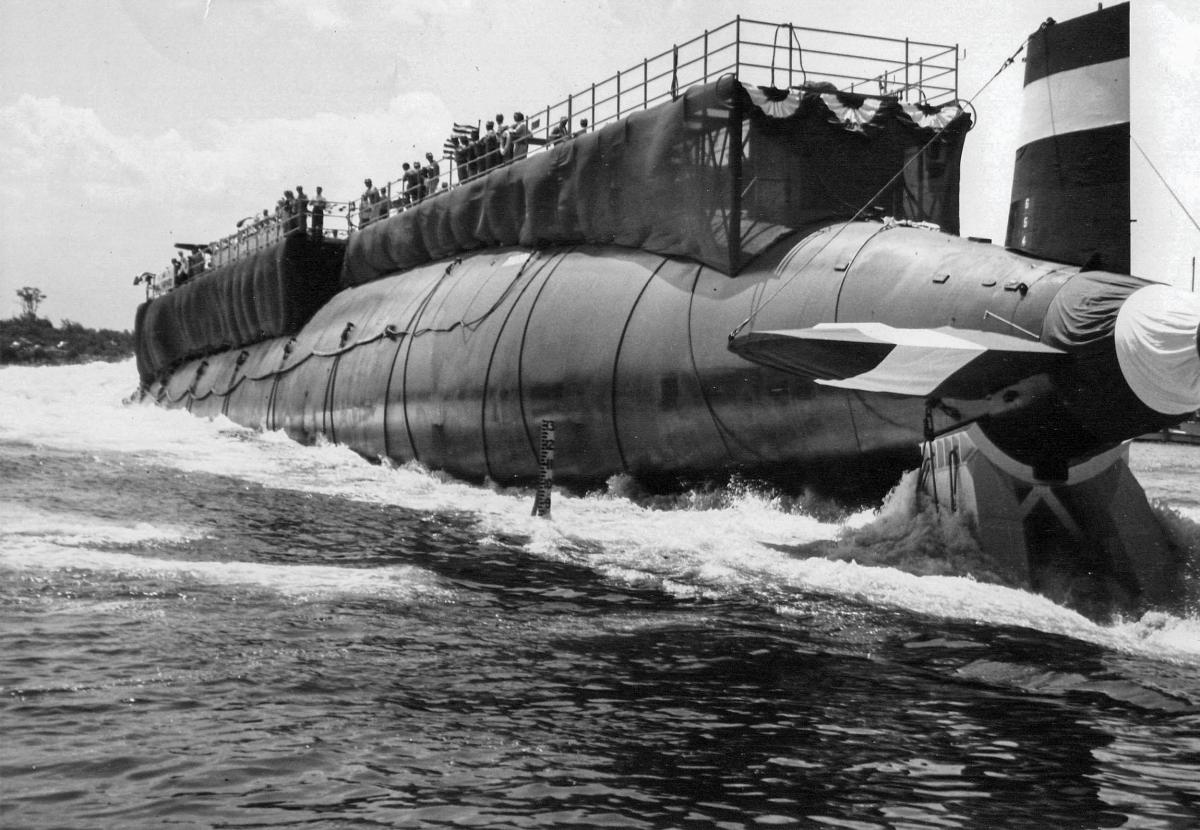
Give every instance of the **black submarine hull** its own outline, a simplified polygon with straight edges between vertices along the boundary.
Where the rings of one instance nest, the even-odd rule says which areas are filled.
[[[586,488],[622,472],[659,487],[739,474],[785,485],[859,489],[869,480],[885,487],[918,461],[924,410],[920,398],[823,387],[811,379],[750,362],[728,349],[729,334],[751,315],[758,329],[810,327],[824,322],[880,320],[902,328],[955,325],[1009,333],[1014,325],[1038,333],[1054,296],[1079,270],[930,230],[858,221],[836,224],[780,241],[736,279],[692,261],[612,246],[583,245],[542,250],[498,249],[437,262],[339,292],[292,338],[278,338],[187,362],[148,391],[164,403],[309,440],[321,435],[369,456],[424,464],[464,478],[512,485],[533,482],[538,475],[538,430],[543,419],[556,424],[556,480]]]
[[[988,556],[1024,585],[1094,611],[1175,602],[1181,558],[1128,469],[1123,441],[1184,420],[1200,405],[1200,304],[1194,296],[1128,274],[1127,158],[1110,140],[1128,127],[1128,60],[1123,42],[1094,54],[1095,32],[1127,31],[1127,6],[1056,29],[1048,22],[1031,40],[1050,42],[1026,76],[1028,128],[1016,162],[1008,247],[958,237],[958,161],[971,117],[959,101],[935,105],[835,91],[822,85],[783,89],[750,85],[731,75],[669,94],[671,99],[472,178],[342,238],[290,232],[145,305],[138,312],[138,366],[144,397],[308,441],[323,436],[369,457],[419,463],[469,480],[545,485],[549,424],[554,426],[554,480],[584,490],[622,473],[660,490],[741,477],[870,501],[912,469],[934,505],[965,517]],[[1070,140],[1057,128],[1070,111]]]

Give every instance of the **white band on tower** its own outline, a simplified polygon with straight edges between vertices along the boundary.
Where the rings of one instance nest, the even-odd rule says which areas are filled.
[[[1020,136],[1017,147],[1023,147],[1042,138],[1127,123],[1130,119],[1129,79],[1129,57],[1088,65],[1045,76],[1028,84],[1023,91]]]

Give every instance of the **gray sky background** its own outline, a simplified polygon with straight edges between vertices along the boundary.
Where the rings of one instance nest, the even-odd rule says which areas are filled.
[[[442,0],[123,0],[0,0],[0,318],[19,313],[16,289],[31,284],[47,293],[41,315],[105,328],[132,329],[134,310],[144,295],[132,278],[168,263],[175,241],[207,242],[230,233],[238,219],[272,205],[284,188],[323,186],[330,199],[354,199],[365,175],[377,182],[398,177],[401,164],[438,150],[452,122],[490,118],[496,111],[535,110],[740,15],[749,18],[960,45],[960,96],[970,99],[1046,16],[1064,20],[1095,9],[1095,0],[964,0],[749,0],[740,4],[710,0],[601,0],[597,2]],[[1200,104],[1200,4],[1192,0],[1133,0],[1133,134],[1194,216],[1200,217]],[[975,100],[980,125],[968,138],[963,162],[962,233],[1003,241],[1024,67],[1018,60]],[[1131,149],[1134,189],[1134,273],[1187,287],[1200,236],[1136,149]]]

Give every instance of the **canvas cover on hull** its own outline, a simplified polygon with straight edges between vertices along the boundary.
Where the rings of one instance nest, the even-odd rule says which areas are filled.
[[[955,104],[927,107],[818,89],[780,90],[750,86],[729,75],[717,82],[693,87],[678,97],[494,170],[353,233],[345,244],[296,236],[190,281],[138,310],[138,371],[146,381],[184,360],[295,333],[336,291],[478,249],[516,246],[533,249],[584,243],[612,245],[701,263],[724,275],[734,275],[777,240],[800,229],[855,216],[872,206],[899,218],[936,222],[949,231],[958,230],[958,161],[970,118]]]
[[[356,233],[349,240],[342,278],[343,287],[359,285],[418,265],[483,247],[510,246],[539,247],[580,243],[611,244],[697,261],[731,276],[779,237],[817,222],[849,218],[872,205],[900,218],[935,222],[953,233],[958,229],[958,162],[970,118],[956,104],[925,108],[884,99],[814,90],[774,90],[745,85],[728,75],[717,82],[692,87],[676,98],[492,171]]]
[[[183,360],[295,333],[338,291],[337,276],[345,245],[295,235],[226,266],[203,273],[165,295],[140,305],[135,322],[137,363],[140,377],[146,382]]]

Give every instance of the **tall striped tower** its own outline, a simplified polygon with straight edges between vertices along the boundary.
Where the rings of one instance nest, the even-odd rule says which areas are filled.
[[[1016,156],[1006,246],[1045,259],[1128,274],[1130,268],[1129,41],[1129,3],[1124,3],[1060,23],[1047,22],[1028,42],[1019,147]]]

